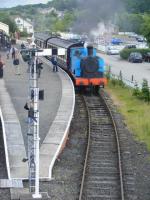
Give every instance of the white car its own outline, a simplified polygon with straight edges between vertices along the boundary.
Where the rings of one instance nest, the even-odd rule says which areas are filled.
[[[107,47],[106,53],[109,55],[118,55],[120,50],[119,49],[112,46],[108,46],[110,47]]]

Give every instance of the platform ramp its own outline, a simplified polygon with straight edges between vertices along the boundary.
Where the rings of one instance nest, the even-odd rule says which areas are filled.
[[[73,115],[75,103],[75,94],[74,87],[72,81],[68,75],[62,70],[60,68],[58,73],[62,83],[62,95],[59,108],[58,109],[57,114],[50,128],[48,133],[41,146],[40,151],[40,178],[49,179],[53,178],[52,177],[52,170],[55,162],[59,154],[64,147],[66,140],[67,140],[69,131],[70,125]],[[46,63],[48,61],[42,60]]]
[[[2,123],[3,135],[5,147],[6,162],[8,177],[8,179],[23,179],[28,177],[28,170],[27,163],[22,162],[22,159],[26,157],[25,147],[24,144],[20,123],[13,105],[9,94],[5,86],[5,83],[3,79],[0,79],[0,115]]]

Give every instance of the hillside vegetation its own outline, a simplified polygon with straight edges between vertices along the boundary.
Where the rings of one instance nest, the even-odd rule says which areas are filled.
[[[34,25],[36,31],[64,31],[73,30],[77,32],[84,32],[88,33],[94,28],[96,28],[98,23],[101,22],[107,23],[108,21],[118,26],[120,31],[130,31],[135,32],[139,34],[143,34],[147,39],[150,44],[150,0],[107,0],[107,5],[105,0],[58,0],[49,1],[49,2],[46,4],[42,4],[19,6],[8,9],[1,9],[0,14],[0,19],[4,22],[9,24],[13,20],[15,16],[20,16],[26,18],[30,18]],[[12,22],[12,27],[9,28],[12,33],[16,27]]]

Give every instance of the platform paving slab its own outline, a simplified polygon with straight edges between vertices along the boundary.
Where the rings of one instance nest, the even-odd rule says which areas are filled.
[[[33,199],[32,194],[21,195],[19,199],[20,200],[50,200],[51,199],[48,195],[47,193],[39,193],[43,196],[40,198],[34,198]]]
[[[23,184],[22,180],[14,180],[4,179],[0,179],[0,188],[23,188]]]
[[[15,110],[9,94],[5,85],[4,79],[0,79],[0,102],[1,114],[1,118],[3,126],[3,131],[5,147],[6,163],[8,175],[9,180],[10,179],[16,179],[25,178],[27,174],[28,169],[27,164],[22,162],[23,157],[26,157],[26,154],[24,145],[24,141],[22,135],[21,127],[17,114]]]
[[[27,188],[11,188],[10,190],[11,196],[11,200],[19,200],[20,196],[23,195],[28,195],[29,193],[29,189]]]

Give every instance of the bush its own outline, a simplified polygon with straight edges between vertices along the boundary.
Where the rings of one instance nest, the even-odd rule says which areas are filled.
[[[141,96],[141,92],[137,84],[136,83],[134,90],[133,88],[133,92],[132,95],[135,96],[140,99]]]
[[[137,52],[141,53],[144,58],[144,54],[147,54],[145,53],[150,52],[150,49],[139,49],[133,48],[131,49],[123,49],[120,53],[120,57],[123,59],[127,60],[131,52]]]
[[[110,80],[111,76],[111,67],[110,66],[106,66],[107,69],[106,70],[105,75],[108,80]]]
[[[132,95],[137,97],[138,98],[142,100],[144,100],[144,101],[149,103],[150,101],[150,92],[148,84],[148,81],[145,79],[143,79],[142,87],[141,91],[138,86],[137,84],[133,90],[133,94]]]
[[[149,82],[145,79],[143,79],[142,88],[142,96],[145,101],[148,102],[150,101],[150,93],[148,83]]]
[[[20,33],[20,37],[28,37],[28,33],[25,31],[21,32]]]

